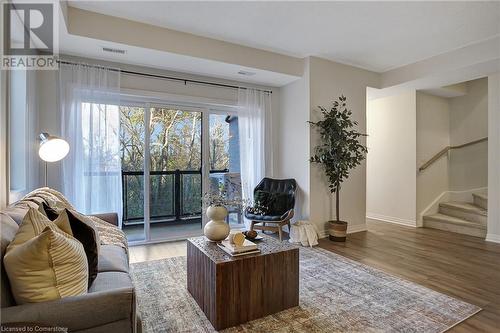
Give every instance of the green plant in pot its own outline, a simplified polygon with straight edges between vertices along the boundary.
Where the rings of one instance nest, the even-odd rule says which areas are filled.
[[[368,150],[359,140],[367,134],[360,133],[354,128],[359,124],[351,119],[352,111],[348,109],[346,102],[347,98],[343,95],[333,102],[333,106],[329,109],[319,106],[323,119],[316,122],[310,121],[309,123],[318,130],[320,137],[320,143],[315,147],[313,157],[312,155],[309,162],[320,164],[326,175],[330,192],[336,196],[336,219],[329,222],[329,238],[334,241],[346,241],[347,222],[340,220],[340,192],[342,183],[349,177],[350,171],[361,163],[364,159]]]

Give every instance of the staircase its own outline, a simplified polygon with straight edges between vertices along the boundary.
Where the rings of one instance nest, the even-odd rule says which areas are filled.
[[[473,202],[444,202],[439,204],[439,210],[437,214],[423,216],[423,226],[427,228],[432,228],[437,229],[484,238],[486,237],[487,213],[487,194],[477,194],[473,193]]]

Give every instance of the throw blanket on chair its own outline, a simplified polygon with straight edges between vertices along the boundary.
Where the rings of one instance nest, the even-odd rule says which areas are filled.
[[[47,187],[43,187],[35,190],[29,193],[20,200],[18,204],[28,204],[28,202],[34,202],[38,204],[43,201],[50,207],[58,211],[65,209],[76,210],[60,192]],[[94,216],[87,216],[94,224],[99,234],[101,244],[106,245],[116,245],[122,247],[128,252],[127,240],[125,234],[117,227],[101,219]]]

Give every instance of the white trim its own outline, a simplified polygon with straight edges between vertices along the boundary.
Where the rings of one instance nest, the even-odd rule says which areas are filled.
[[[443,192],[432,201],[427,207],[422,210],[422,212],[418,213],[418,225],[421,226],[423,225],[423,216],[427,215],[431,215],[437,213],[439,208],[439,204],[443,202],[449,201],[449,191],[444,191],[446,192]]]
[[[146,103],[144,107],[144,115],[143,117],[145,126],[144,133],[144,159],[143,163],[144,167],[143,182],[143,200],[144,228],[145,242],[151,242],[150,225],[150,198],[151,194],[150,189],[150,160],[151,156],[150,145],[151,130],[149,125],[151,117],[151,112],[149,103]]]
[[[488,233],[485,240],[489,242],[500,243],[500,235],[489,233]]]
[[[210,111],[206,108],[202,113],[201,140],[201,168],[202,176],[201,180],[202,184],[202,192],[203,194],[210,191],[210,169],[209,156],[210,142],[209,144],[210,136]],[[209,220],[206,215],[206,211],[207,207],[203,199],[202,202],[202,232]]]
[[[404,219],[396,217],[387,216],[379,214],[373,213],[367,213],[366,218],[371,219],[397,224],[402,225],[413,227],[416,227],[416,220],[408,219]]]

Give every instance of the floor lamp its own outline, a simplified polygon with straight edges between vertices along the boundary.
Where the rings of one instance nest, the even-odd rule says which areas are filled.
[[[47,162],[54,162],[62,160],[68,153],[70,149],[68,142],[56,136],[53,136],[47,133],[41,133],[39,137],[40,137],[39,157],[45,162],[45,186],[47,186]]]

